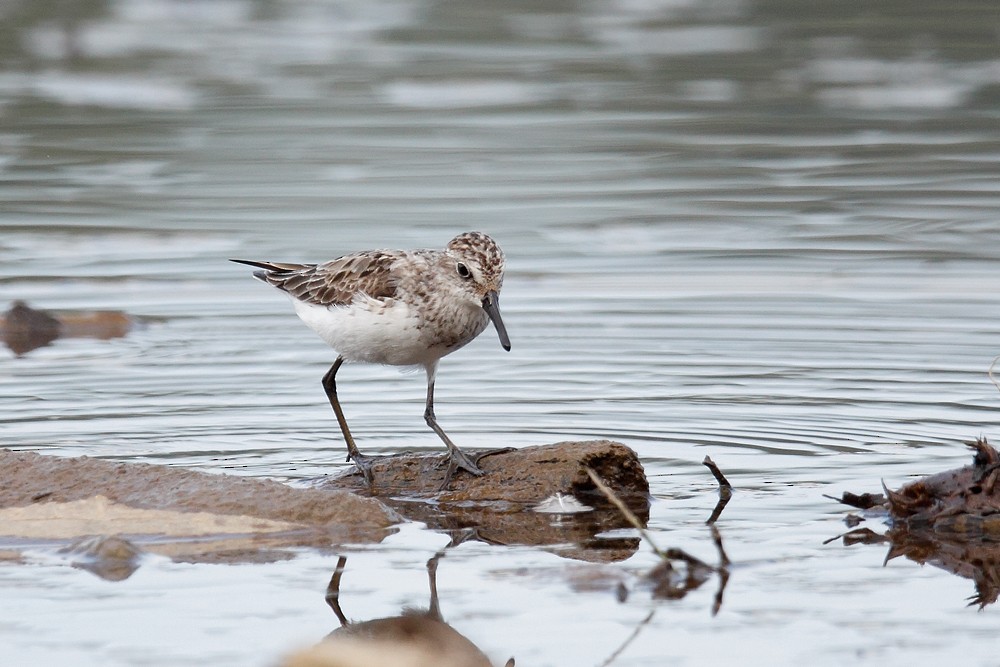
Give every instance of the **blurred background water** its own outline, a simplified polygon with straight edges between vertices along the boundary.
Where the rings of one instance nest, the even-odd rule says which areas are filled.
[[[1000,396],[985,372],[1000,347],[1000,15],[993,0],[799,3],[778,0],[445,1],[111,0],[7,0],[0,4],[0,299],[47,309],[120,309],[149,322],[124,339],[68,339],[20,357],[0,349],[0,432],[3,446],[293,480],[311,479],[343,465],[343,445],[318,382],[334,357],[277,292],[251,280],[229,257],[315,262],[369,247],[440,247],[461,230],[486,230],[509,256],[502,303],[514,350],[504,353],[491,333],[442,362],[436,410],[442,424],[464,447],[522,445],[611,437],[639,451],[655,497],[650,523],[660,542],[712,558],[705,518],[715,501],[714,483],[699,463],[709,453],[739,489],[718,525],[736,566],[719,616],[710,617],[710,589],[670,603],[635,594],[626,602],[574,585],[569,562],[547,551],[466,543],[448,553],[439,570],[445,616],[500,663],[513,653],[525,665],[602,664],[651,610],[654,615],[614,664],[680,664],[943,660],[990,665],[995,622],[963,607],[972,583],[910,562],[883,563],[882,550],[822,544],[843,530],[842,510],[822,495],[869,490],[967,462],[962,440],[998,434]],[[334,626],[321,596],[336,558],[306,551],[295,560],[264,565],[208,566],[152,561],[126,582],[111,583],[47,561],[1,568],[0,643],[14,664],[271,664],[284,652],[319,639]],[[342,371],[341,399],[364,452],[441,447],[422,421],[423,380],[389,369],[353,366]],[[353,551],[355,615],[373,617],[425,599],[424,563],[448,538],[410,526],[381,545]],[[633,578],[656,562],[644,549],[615,574]]]

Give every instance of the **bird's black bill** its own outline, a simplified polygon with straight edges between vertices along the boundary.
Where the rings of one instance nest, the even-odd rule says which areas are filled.
[[[510,341],[500,314],[499,308],[498,295],[497,291],[491,291],[487,293],[482,302],[483,308],[496,328],[501,344],[506,351],[510,351],[511,347]]]

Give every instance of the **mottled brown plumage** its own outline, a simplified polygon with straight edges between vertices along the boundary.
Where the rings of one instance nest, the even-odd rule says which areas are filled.
[[[392,297],[396,290],[396,281],[392,275],[392,264],[401,258],[402,253],[393,251],[377,250],[352,254],[319,264],[306,264],[238,261],[266,270],[253,274],[259,279],[287,292],[297,300],[322,306],[349,305],[360,291],[375,300]]]

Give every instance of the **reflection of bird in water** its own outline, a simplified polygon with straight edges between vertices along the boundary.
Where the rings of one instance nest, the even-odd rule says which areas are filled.
[[[428,610],[406,609],[398,616],[375,619],[363,622],[350,622],[340,608],[339,595],[340,581],[347,558],[341,556],[327,589],[326,599],[342,625],[316,646],[294,655],[282,667],[493,667],[488,657],[476,646],[444,621],[440,613],[436,583],[437,564],[444,552],[439,552],[427,562],[430,590],[430,601]],[[514,659],[510,658],[504,667],[514,667]]]

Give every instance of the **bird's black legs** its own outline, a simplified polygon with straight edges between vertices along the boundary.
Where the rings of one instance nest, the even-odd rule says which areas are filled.
[[[487,456],[503,452],[510,449],[493,450],[467,455],[456,445],[451,440],[437,422],[434,410],[434,388],[436,367],[427,368],[427,393],[424,417],[427,424],[441,439],[448,448],[448,466],[444,480],[440,488],[446,489],[457,469],[462,469],[477,477],[485,474],[478,464],[479,460]],[[369,486],[373,486],[372,459],[361,454],[356,445],[339,402],[337,394],[335,376],[345,360],[340,355],[323,378],[322,384],[338,421],[348,449],[347,461],[353,461],[364,477]]]
[[[346,442],[348,453],[347,461],[353,461],[363,475],[370,487],[373,483],[373,479],[370,460],[360,453],[351,434],[337,396],[335,377],[344,360],[343,356],[339,356],[323,378],[322,383],[325,391],[336,416]]]
[[[435,417],[433,404],[434,384],[434,368],[427,370],[428,379],[426,405],[424,416],[426,422],[442,440],[449,450],[449,465],[444,482],[441,487],[443,489],[447,487],[453,475],[457,469],[461,468],[476,476],[485,474],[478,466],[475,460],[467,455],[456,445],[452,441],[438,424]]]

